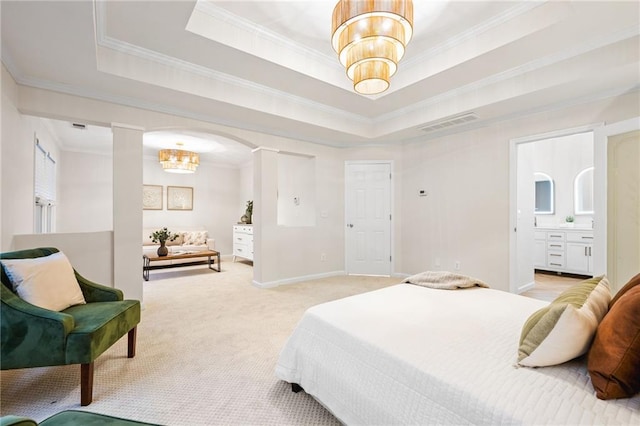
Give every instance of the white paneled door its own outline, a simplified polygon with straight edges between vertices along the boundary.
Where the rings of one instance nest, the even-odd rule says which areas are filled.
[[[346,251],[346,266],[348,274],[391,275],[391,163],[353,163],[347,162],[345,170],[346,182],[345,195]]]

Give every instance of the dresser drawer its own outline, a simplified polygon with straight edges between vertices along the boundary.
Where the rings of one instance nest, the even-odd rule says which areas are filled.
[[[253,241],[253,237],[254,236],[245,234],[235,233],[234,236],[234,244],[247,244]]]
[[[233,248],[233,255],[235,256],[248,257],[252,254],[252,250],[250,250],[249,246],[244,244],[235,244]]]
[[[252,235],[253,233],[253,226],[239,225],[234,225],[233,229],[234,233],[239,233]]]

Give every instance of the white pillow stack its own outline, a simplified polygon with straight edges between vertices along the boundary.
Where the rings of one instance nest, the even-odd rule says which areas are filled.
[[[546,307],[539,310],[532,314],[523,326],[518,353],[518,365],[528,367],[541,367],[555,365],[571,360],[587,352],[599,324],[607,312],[611,296],[609,283],[605,275],[580,282],[564,292]]]

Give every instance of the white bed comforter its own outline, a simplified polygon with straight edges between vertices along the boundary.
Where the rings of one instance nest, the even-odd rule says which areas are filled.
[[[431,424],[626,424],[640,424],[640,396],[625,400],[601,401],[596,398],[583,359],[557,366],[534,369],[514,367],[521,327],[530,314],[547,303],[487,288],[475,288],[453,291],[437,290],[405,284],[395,286],[315,306],[306,312],[283,349],[276,367],[276,377],[291,383],[298,383],[343,422],[350,425]]]

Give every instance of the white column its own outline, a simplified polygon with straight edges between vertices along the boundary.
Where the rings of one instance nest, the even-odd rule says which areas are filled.
[[[136,299],[142,301],[143,291],[141,239],[143,214],[142,203],[143,169],[142,152],[143,129],[138,127],[112,123],[113,137],[113,244],[114,286],[124,292],[125,299]]]
[[[254,237],[254,285],[261,286],[265,285],[277,278],[277,270],[279,263],[277,244],[277,196],[278,174],[278,151],[273,149],[261,147],[253,150],[254,178],[254,205],[253,209]]]

